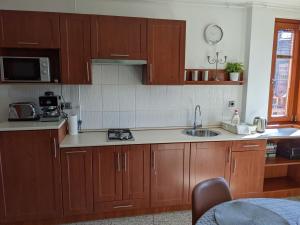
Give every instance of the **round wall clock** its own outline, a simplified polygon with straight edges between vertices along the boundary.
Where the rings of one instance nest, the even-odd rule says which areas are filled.
[[[218,43],[222,40],[223,36],[223,29],[219,26],[215,24],[211,24],[206,27],[204,33],[205,40],[208,44],[213,45],[217,44]]]

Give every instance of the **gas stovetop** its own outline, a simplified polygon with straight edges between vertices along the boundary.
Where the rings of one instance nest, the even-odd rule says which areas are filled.
[[[128,140],[133,141],[134,139],[134,138],[130,130],[128,129],[109,129],[107,133],[107,140],[110,141],[130,141]]]

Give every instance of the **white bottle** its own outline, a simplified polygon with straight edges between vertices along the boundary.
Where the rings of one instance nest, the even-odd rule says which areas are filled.
[[[235,125],[239,125],[240,123],[240,118],[238,110],[235,110],[235,111],[232,117],[231,123]]]

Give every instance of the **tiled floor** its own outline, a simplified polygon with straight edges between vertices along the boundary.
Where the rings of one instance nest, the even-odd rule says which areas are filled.
[[[69,224],[67,225],[191,225],[192,218],[191,213],[191,211],[178,211],[180,212],[165,213],[150,215],[131,217],[116,218],[114,219],[102,220],[87,222],[85,222]]]

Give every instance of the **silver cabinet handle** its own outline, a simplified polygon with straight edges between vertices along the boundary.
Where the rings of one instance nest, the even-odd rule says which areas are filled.
[[[118,151],[117,156],[117,171],[120,172],[121,170],[120,156],[120,154]]]
[[[153,67],[151,63],[149,66],[149,82],[152,83],[153,76],[152,72],[153,73],[152,69],[153,71]]]
[[[87,80],[89,83],[90,79],[90,75],[89,66],[89,62],[86,63],[87,75]]]
[[[237,165],[235,158],[233,161],[233,165],[232,174],[234,174],[236,170],[236,163]]]
[[[261,145],[255,144],[251,145],[243,145],[243,148],[250,148],[259,147]]]
[[[53,138],[54,152],[54,156],[56,159],[57,155],[57,147],[56,138]]]
[[[40,43],[36,42],[18,42],[18,44],[23,45],[37,45]]]
[[[118,206],[114,206],[113,208],[115,209],[124,208],[130,208],[134,206],[132,205],[122,205]]]
[[[152,166],[153,170],[156,170],[156,166],[155,157],[155,151],[152,151]]]
[[[124,156],[124,170],[126,173],[127,169],[127,154],[125,151]]]
[[[230,163],[230,158],[232,150],[232,148],[230,147],[228,148],[227,157],[227,161],[226,159],[227,163]]]
[[[127,54],[119,54],[114,53],[110,54],[110,56],[115,57],[128,57],[131,55]]]

